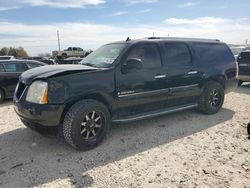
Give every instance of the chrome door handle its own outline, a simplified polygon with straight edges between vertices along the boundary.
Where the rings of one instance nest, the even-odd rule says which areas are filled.
[[[198,71],[192,71],[188,72],[188,75],[193,75],[198,73]]]
[[[158,79],[166,78],[166,75],[157,75],[153,78]]]

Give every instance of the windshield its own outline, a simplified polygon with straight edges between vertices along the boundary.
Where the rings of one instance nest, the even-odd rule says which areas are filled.
[[[92,53],[81,61],[80,64],[100,68],[107,68],[111,66],[121,53],[127,45],[127,44],[123,43],[125,44],[111,44],[105,45],[101,47]]]

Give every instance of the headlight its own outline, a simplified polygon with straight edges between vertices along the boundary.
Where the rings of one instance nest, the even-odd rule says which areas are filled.
[[[27,96],[26,97],[26,101],[39,104],[47,104],[48,102],[48,86],[47,82],[41,81],[36,81],[32,83],[28,90]]]

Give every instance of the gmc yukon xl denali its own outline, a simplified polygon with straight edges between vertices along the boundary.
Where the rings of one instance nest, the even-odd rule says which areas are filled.
[[[40,67],[24,72],[21,76],[14,97],[15,110],[25,125],[31,127],[59,127],[67,143],[76,148],[82,150],[90,149],[101,143],[108,131],[112,122],[120,123],[138,120],[192,108],[196,108],[207,114],[217,113],[223,105],[224,95],[237,87],[237,67],[234,56],[227,45],[217,40],[174,38],[149,38],[138,40],[130,40],[108,44],[101,47],[84,59],[80,65],[60,65]]]

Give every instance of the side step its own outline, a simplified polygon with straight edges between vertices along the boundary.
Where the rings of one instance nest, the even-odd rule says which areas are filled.
[[[176,112],[193,108],[197,107],[199,105],[196,103],[192,103],[194,104],[183,105],[172,107],[167,108],[150,112],[140,114],[129,116],[123,117],[119,119],[113,119],[112,122],[117,123],[122,123],[134,121],[140,120],[153,117],[162,115],[171,113]]]

